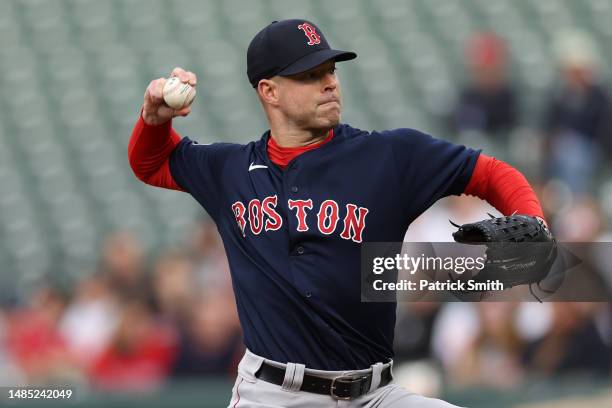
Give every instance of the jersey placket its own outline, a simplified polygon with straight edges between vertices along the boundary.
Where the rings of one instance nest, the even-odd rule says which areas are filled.
[[[289,263],[293,280],[303,297],[310,299],[312,296],[312,292],[303,273],[303,269],[299,265],[303,260],[303,256],[308,256],[308,252],[303,242],[306,231],[302,230],[305,225],[308,230],[308,216],[311,210],[307,208],[302,208],[305,215],[302,222],[299,217],[300,207],[291,207],[289,203],[301,202],[310,200],[304,194],[304,186],[299,185],[299,174],[301,158],[295,158],[288,165],[281,175],[283,182],[284,195],[288,201],[282,204],[286,204],[288,226],[289,246]],[[312,199],[308,202],[312,205]]]

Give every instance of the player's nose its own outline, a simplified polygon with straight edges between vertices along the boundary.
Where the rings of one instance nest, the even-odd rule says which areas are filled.
[[[338,79],[336,75],[332,73],[326,73],[324,77],[323,78],[324,87],[324,91],[331,91],[335,90],[338,86]]]

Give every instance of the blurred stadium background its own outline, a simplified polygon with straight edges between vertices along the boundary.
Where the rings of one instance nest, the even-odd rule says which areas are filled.
[[[209,1],[183,0],[2,0],[0,8],[0,385],[59,383],[78,384],[83,406],[183,406],[218,407],[226,405],[242,345],[223,249],[203,210],[187,195],[149,187],[135,180],[127,161],[127,142],[148,82],[181,65],[199,75],[197,99],[190,117],[174,121],[176,130],[204,144],[217,141],[246,142],[260,137],[267,125],[246,75],[246,47],[255,33],[274,19],[302,17],[316,21],[334,47],[357,51],[357,61],[338,65],[344,96],[344,121],[365,129],[412,127],[481,149],[520,168],[536,186],[556,235],[563,241],[611,241],[609,222],[612,218],[612,182],[609,160],[612,143],[612,120],[605,92],[612,67],[612,0],[305,0]],[[611,318],[609,304],[411,304],[398,306],[397,378],[416,391],[443,397],[464,406],[537,406],[610,405]],[[448,217],[458,222],[479,220],[488,207],[474,199],[445,200],[422,216],[406,236],[409,241],[449,241]],[[500,98],[486,99],[501,89]]]

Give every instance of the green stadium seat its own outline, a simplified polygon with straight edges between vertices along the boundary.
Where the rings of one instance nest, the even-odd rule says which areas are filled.
[[[95,261],[96,255],[96,239],[97,231],[93,222],[93,218],[90,214],[90,208],[87,202],[79,195],[75,193],[66,192],[51,206],[50,213],[56,224],[57,232],[57,238],[61,243],[65,257],[66,256],[90,262]]]
[[[236,48],[246,51],[249,40],[255,35],[258,30],[253,27],[262,27],[272,22],[265,10],[265,5],[261,2],[246,2],[239,0],[226,0],[219,3],[221,16],[226,23],[224,32],[229,39],[231,39]]]
[[[21,8],[21,12],[22,22],[28,30],[29,36],[29,41],[34,48],[43,49],[50,49],[71,43],[71,32],[69,27],[66,23],[66,14],[62,3],[36,0],[25,0],[18,3]]]
[[[163,77],[167,77],[175,66],[179,66],[188,69],[191,64],[191,56],[187,49],[183,48],[178,41],[169,41],[158,44],[155,48],[143,52],[143,60],[154,78]]]
[[[414,22],[415,20],[416,13],[414,5],[414,1],[396,0],[375,0],[370,3],[372,5],[372,9],[379,17],[385,21],[394,21],[398,19],[407,20],[406,26],[410,26],[409,22]],[[350,4],[350,1],[346,2]]]
[[[0,49],[3,49],[23,43],[23,38],[20,27],[19,22],[16,17],[15,9],[12,2],[6,1],[2,1],[0,4]]]
[[[135,191],[127,190],[117,190],[108,196],[103,208],[101,215],[107,220],[107,225],[109,231],[116,230],[127,230],[132,231],[136,234],[146,247],[152,248],[156,246],[161,238],[159,232],[161,225],[151,212],[149,207]]]
[[[38,221],[34,211],[29,200],[23,200],[15,201],[16,205],[3,207],[4,219],[2,223],[4,246],[13,257],[20,272],[25,274],[24,278],[28,277],[30,278],[39,276],[45,273],[50,261],[47,247],[48,243],[43,240],[44,234]]]
[[[78,33],[76,40],[86,48],[104,47],[117,42],[121,39],[117,25],[114,22],[114,10],[112,2],[91,0],[69,0],[67,3],[67,19]]]
[[[196,0],[179,0],[172,3],[173,6],[168,10],[168,23],[172,31],[172,38],[181,44],[192,52],[196,52],[199,48],[208,43],[213,43],[222,38],[223,27],[223,23],[216,10],[217,2],[204,2]],[[189,9],[189,13],[184,11]]]
[[[169,3],[157,0],[126,0],[116,3],[118,7],[117,13],[121,17],[117,23],[119,25],[121,35],[134,51],[138,51],[155,49],[160,42],[166,42],[171,40],[172,36],[166,16],[167,7],[171,7]]]
[[[315,16],[318,15],[316,8],[318,4],[312,1],[290,0],[270,0],[268,3],[268,11],[270,18],[270,22],[274,20],[279,20],[291,18],[304,18],[310,20],[316,20]]]

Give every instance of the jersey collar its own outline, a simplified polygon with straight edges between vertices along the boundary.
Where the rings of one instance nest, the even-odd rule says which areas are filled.
[[[288,162],[287,165],[291,164],[297,160],[300,160],[303,156],[307,156],[312,152],[325,150],[341,141],[344,137],[342,130],[342,125],[340,123],[330,130],[331,136],[330,135],[324,140],[316,144],[316,146],[303,152]],[[260,140],[256,142],[256,147],[257,155],[269,166],[275,169],[282,170],[276,163],[271,160],[268,151],[268,144],[271,137],[271,131],[267,130],[262,136]]]
[[[270,135],[267,142],[267,152],[271,161],[282,169],[286,168],[289,162],[300,155],[308,151],[316,149],[331,141],[334,135],[334,131],[332,128],[328,133],[324,140],[318,142],[310,145],[298,147],[283,147],[278,145],[273,137]]]

